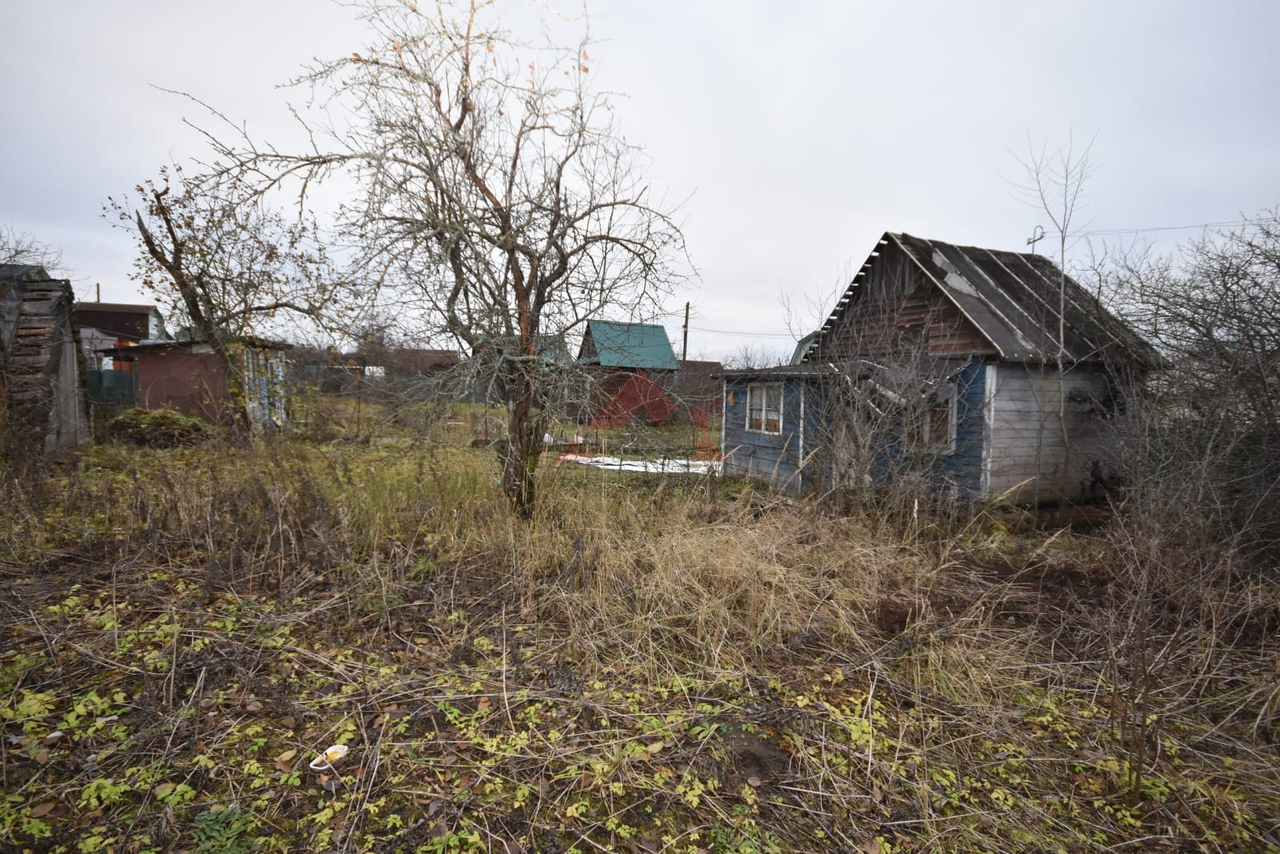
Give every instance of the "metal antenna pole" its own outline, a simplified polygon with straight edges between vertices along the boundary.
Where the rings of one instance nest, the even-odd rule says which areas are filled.
[[[1036,253],[1036,244],[1045,237],[1045,231],[1043,227],[1039,225],[1036,225],[1033,231],[1033,235],[1026,241],[1027,245],[1031,247],[1031,252]]]

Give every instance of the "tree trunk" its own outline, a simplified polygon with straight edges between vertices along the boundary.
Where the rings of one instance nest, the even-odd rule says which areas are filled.
[[[534,513],[536,494],[535,474],[541,451],[540,418],[534,418],[535,378],[536,365],[533,361],[524,360],[517,362],[514,392],[509,411],[507,447],[502,462],[502,486],[516,513],[523,519],[531,519]]]

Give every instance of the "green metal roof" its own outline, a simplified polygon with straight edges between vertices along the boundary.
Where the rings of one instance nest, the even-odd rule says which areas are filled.
[[[640,368],[650,370],[678,370],[678,363],[664,327],[653,324],[623,323],[604,321],[589,321],[580,348],[578,360],[581,364],[623,368]]]

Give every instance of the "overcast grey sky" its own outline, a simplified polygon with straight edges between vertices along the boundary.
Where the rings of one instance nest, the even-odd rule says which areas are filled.
[[[1269,0],[1086,2],[712,2],[708,0],[597,0],[591,3],[592,73],[612,92],[624,135],[648,150],[653,182],[669,199],[687,199],[680,217],[700,279],[669,302],[674,314],[693,302],[690,356],[719,357],[750,343],[790,352],[784,298],[806,326],[822,313],[886,230],[1022,252],[1034,226],[1050,224],[1010,186],[1025,177],[1018,162],[1029,144],[1093,143],[1094,166],[1080,223],[1085,230],[1142,229],[1234,221],[1280,204],[1280,3]],[[289,132],[283,105],[302,93],[277,89],[311,57],[336,57],[361,48],[365,38],[350,10],[324,0],[221,0],[217,4],[148,0],[0,0],[6,47],[0,53],[4,126],[0,139],[0,222],[59,248],[82,299],[101,282],[103,299],[135,302],[131,241],[99,217],[106,196],[127,191],[167,162],[200,153],[199,141],[181,119],[200,117],[192,104],[152,86],[190,92],[266,137]],[[1198,231],[1144,232],[1165,247]],[[666,322],[679,349],[679,316]],[[496,0],[515,9],[527,0]]]

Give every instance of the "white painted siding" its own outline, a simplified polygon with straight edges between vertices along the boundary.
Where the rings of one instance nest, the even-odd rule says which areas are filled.
[[[1080,497],[1087,492],[1094,463],[1104,456],[1107,421],[1100,416],[1096,402],[1108,399],[1107,374],[1100,368],[1076,367],[1067,371],[1062,382],[1067,399],[1064,418],[1059,418],[1059,380],[1055,368],[1002,364],[995,376],[994,390],[989,392],[990,401],[987,473],[987,496],[994,498],[1009,493],[1011,498],[1022,501]]]

